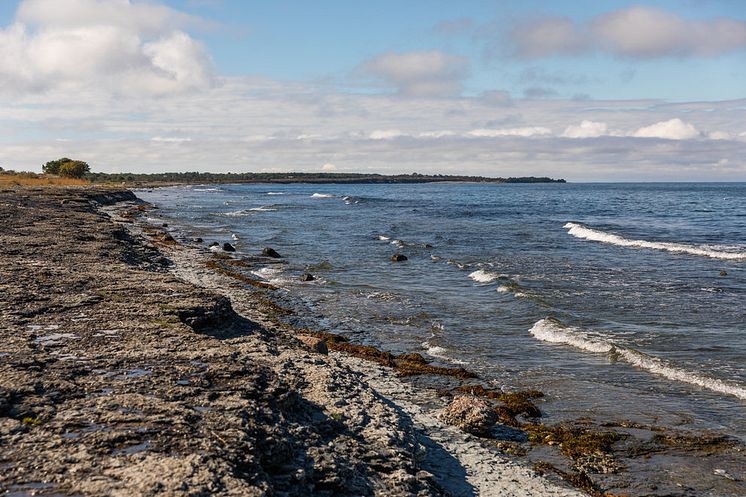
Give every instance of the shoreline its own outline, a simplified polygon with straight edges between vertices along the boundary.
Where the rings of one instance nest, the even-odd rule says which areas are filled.
[[[117,257],[97,250],[86,260],[100,277],[129,280],[134,270],[146,296],[129,296],[119,283],[85,291],[95,296],[71,309],[104,306],[99,316],[120,316],[143,327],[130,313],[152,315],[142,339],[137,333],[127,337],[128,346],[113,350],[126,358],[124,369],[120,358],[108,377],[115,386],[95,406],[103,408],[122,395],[143,395],[139,390],[119,392],[116,381],[133,382],[168,393],[152,401],[163,408],[159,415],[170,421],[168,412],[187,396],[203,398],[200,409],[175,410],[173,421],[196,416],[198,425],[206,424],[208,414],[225,424],[236,410],[245,389],[253,392],[252,405],[238,406],[239,411],[270,413],[263,423],[237,428],[243,442],[234,444],[231,437],[217,436],[222,450],[214,449],[207,461],[190,462],[194,475],[203,464],[211,469],[189,485],[222,488],[220,494],[260,495],[268,489],[294,488],[300,496],[310,487],[320,496],[329,488],[339,495],[584,495],[556,477],[562,476],[592,495],[607,495],[592,482],[572,480],[575,474],[551,465],[534,468],[550,476],[540,476],[518,457],[507,455],[522,444],[510,444],[511,436],[549,447],[574,441],[555,428],[516,420],[514,412],[496,426],[501,436],[478,436],[465,433],[439,420],[444,408],[458,391],[506,405],[497,392],[478,391],[479,381],[443,376],[441,391],[400,378],[403,371],[429,368],[414,357],[402,358],[353,344],[335,347],[333,333],[325,336],[330,355],[315,352],[302,337],[320,338],[316,333],[294,329],[282,321],[283,308],[272,301],[270,287],[241,273],[243,265],[271,264],[267,258],[217,258],[202,248],[174,240],[165,228],[146,225],[138,216],[151,207],[139,202],[132,192],[106,195],[95,189],[63,190],[49,202],[50,191],[20,196],[19,209],[25,201],[33,211],[35,201],[44,202],[47,216],[60,206],[102,229],[106,236],[83,234],[69,216],[60,216],[61,225],[55,236],[66,234],[82,245],[104,243],[115,247],[138,265],[119,266]],[[102,472],[76,481],[80,486],[53,488],[90,494],[138,495],[162,480],[174,484],[160,493],[178,495],[178,476],[168,478],[148,472],[151,465],[169,474],[195,452],[185,450],[172,460],[160,453],[151,438],[132,436],[131,426],[118,430],[119,420],[108,418],[97,424],[123,433],[112,441],[90,426],[71,431],[74,425],[55,426],[63,410],[25,414],[16,405],[16,394],[0,396],[0,414],[14,410],[17,417],[1,418],[0,441],[20,442],[18,455],[39,454],[38,449],[24,445],[27,434],[46,447],[53,438],[57,448],[41,455],[54,461],[69,440],[89,439],[95,453],[108,452]],[[77,352],[81,342],[103,331],[87,329],[85,324],[67,332],[66,320],[52,307],[46,323],[38,324],[27,316],[15,333],[26,338],[28,360],[47,359],[56,352],[57,359],[40,367],[45,370],[67,360],[76,363],[75,375],[86,369],[86,362],[100,362],[112,367],[93,347],[84,350],[93,356],[81,361],[59,358]],[[224,473],[237,471],[227,453],[241,448],[257,455],[252,476],[229,482]],[[147,344],[145,356],[191,370],[177,380],[138,358],[138,342]],[[591,474],[603,466],[606,451],[594,446],[588,454],[579,452],[576,463],[585,464]],[[248,432],[260,433],[279,418],[280,432],[269,433],[278,446],[262,447]],[[38,253],[19,251],[27,271],[49,270]],[[276,466],[277,450],[283,457],[303,453],[278,477],[262,465]],[[63,265],[77,261],[60,246],[46,255]],[[111,474],[132,476],[133,467],[144,473],[134,486],[125,486]],[[726,447],[730,441],[701,439],[699,443],[712,450]],[[258,376],[275,390],[261,392],[249,387]],[[12,378],[23,386],[40,380],[16,372]],[[230,385],[231,399],[222,399],[222,390],[212,388],[222,382]],[[66,368],[59,381],[75,382],[77,377]],[[140,397],[136,411],[144,411],[149,402]],[[165,445],[183,443],[178,432]],[[198,445],[211,439],[202,434],[191,442]],[[25,475],[18,474],[0,482],[0,488],[12,481]],[[123,332],[97,338],[115,341]],[[681,439],[696,450],[694,437]],[[105,481],[88,487],[94,476]],[[524,411],[534,405],[524,397]],[[63,412],[81,410],[74,404]],[[64,438],[67,433],[77,433],[77,438]],[[241,385],[231,381],[236,377],[244,379]],[[131,306],[123,316],[120,306]],[[226,368],[228,379],[217,373]],[[43,326],[29,331],[22,326]],[[359,486],[346,488],[347,480]],[[92,206],[91,200],[109,207]],[[21,340],[17,350],[25,350]]]

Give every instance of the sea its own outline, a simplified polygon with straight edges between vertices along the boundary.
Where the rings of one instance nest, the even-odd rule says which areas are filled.
[[[546,422],[583,418],[624,420],[723,432],[746,441],[746,183],[540,184],[430,183],[424,184],[274,184],[181,186],[137,191],[139,197],[160,207],[153,215],[152,222],[167,222],[177,236],[234,244],[239,255],[255,255],[270,246],[283,255],[283,264],[255,268],[254,275],[280,287],[280,298],[295,309],[295,324],[326,330],[397,353],[418,352],[440,364],[465,366],[496,387],[543,390],[548,397],[541,405]],[[407,261],[392,262],[393,254],[406,255]],[[300,281],[303,273],[315,275],[315,281]]]

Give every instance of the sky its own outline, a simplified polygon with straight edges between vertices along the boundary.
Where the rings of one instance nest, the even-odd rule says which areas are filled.
[[[184,0],[0,0],[0,167],[40,171],[43,162],[64,156],[87,161],[95,172],[209,171],[222,172],[316,171],[561,177],[571,181],[746,181],[746,3],[740,0],[596,1],[409,0],[405,2]]]

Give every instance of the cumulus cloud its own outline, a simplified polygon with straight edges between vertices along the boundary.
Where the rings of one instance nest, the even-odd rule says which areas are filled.
[[[549,128],[538,126],[534,126],[532,127],[511,128],[503,129],[483,129],[485,128],[471,130],[465,135],[472,137],[502,137],[506,136],[523,137],[550,135],[553,132]]]
[[[208,88],[214,83],[210,59],[202,44],[177,27],[198,22],[192,17],[157,4],[133,4],[126,0],[26,0],[19,5],[16,22],[5,28],[0,28],[0,88],[6,92],[25,94],[57,90],[78,90],[94,88],[124,95],[154,96]]]
[[[369,138],[373,140],[385,140],[400,137],[405,135],[403,132],[397,129],[391,130],[374,130],[369,134]]]
[[[578,125],[571,125],[566,128],[562,135],[563,137],[570,138],[592,138],[607,135],[608,133],[608,128],[607,123],[584,120]]]
[[[326,163],[321,166],[322,171],[327,172],[332,172],[337,171],[337,166],[334,164],[330,163]]]
[[[585,23],[578,23],[566,17],[549,17],[525,20],[517,24],[511,32],[510,38],[515,56],[527,58],[537,58],[558,55],[571,55],[599,51],[619,56],[637,58],[680,57],[715,57],[734,51],[746,49],[746,21],[727,18],[700,20],[685,19],[677,14],[656,8],[641,6],[634,6],[598,16]]]
[[[699,137],[700,133],[693,125],[685,122],[678,118],[674,118],[666,121],[662,121],[648,126],[641,127],[630,135],[634,137],[649,138],[658,138],[672,140],[685,140]]]
[[[461,92],[463,79],[468,75],[469,67],[468,58],[447,54],[437,50],[399,53],[392,52],[380,55],[368,61],[361,66],[360,72],[366,75],[371,76],[396,89],[400,94],[418,97],[435,97],[456,95]]]

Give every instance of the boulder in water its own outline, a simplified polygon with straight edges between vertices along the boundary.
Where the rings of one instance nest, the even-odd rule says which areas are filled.
[[[719,274],[719,276],[723,277],[727,276],[728,273],[724,270],[721,270]]]
[[[262,255],[266,257],[277,258],[281,258],[282,256],[276,251],[272,248],[271,247],[267,247],[263,249],[262,254]]]
[[[395,254],[391,256],[391,260],[395,262],[398,262],[407,261],[408,259],[405,255],[401,254]]]
[[[227,242],[223,244],[223,250],[227,252],[235,252],[236,250],[234,246]]]
[[[303,273],[305,274],[301,275],[300,280],[304,282],[313,281],[317,279],[311,274],[309,273]]]
[[[200,237],[194,237],[196,238],[192,238],[192,242],[195,243],[202,243],[203,241],[204,240]]]

